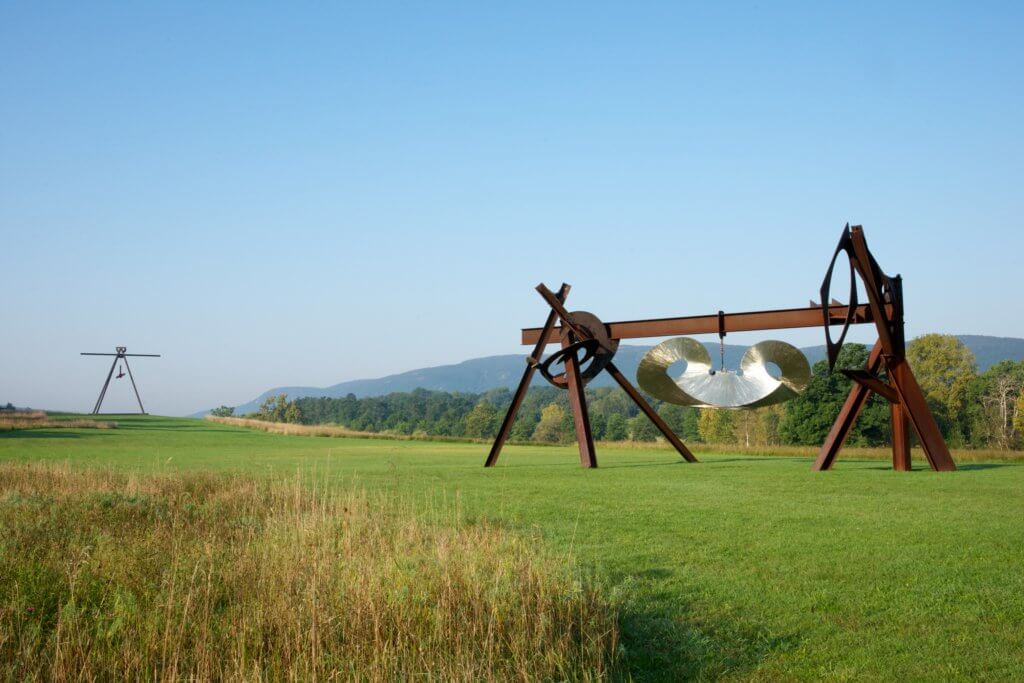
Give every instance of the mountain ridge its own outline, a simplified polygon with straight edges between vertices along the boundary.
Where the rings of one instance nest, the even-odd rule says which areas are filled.
[[[515,388],[521,376],[525,361],[525,354],[506,354],[471,359],[457,363],[417,369],[376,378],[350,380],[324,387],[296,386],[275,387],[264,392],[254,399],[236,407],[236,414],[243,414],[256,411],[262,401],[269,397],[284,393],[291,399],[302,397],[342,397],[350,393],[360,398],[410,391],[419,388],[438,391],[477,393],[500,387]],[[956,335],[975,355],[980,373],[1001,360],[1024,360],[1024,339],[981,335]],[[627,377],[633,378],[640,359],[650,346],[620,345],[616,358],[616,364]],[[737,367],[747,346],[725,344],[725,362],[727,367]],[[801,348],[812,365],[825,357],[825,345],[818,345]],[[614,382],[605,372],[594,379],[592,386],[610,386]],[[705,342],[713,359],[718,360],[718,343]],[[208,414],[210,410],[203,410],[192,415],[197,418]]]

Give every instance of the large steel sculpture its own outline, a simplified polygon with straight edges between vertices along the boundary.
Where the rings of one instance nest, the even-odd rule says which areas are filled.
[[[697,462],[695,457],[612,361],[621,339],[717,333],[721,341],[728,332],[824,327],[829,367],[833,369],[851,324],[874,324],[879,335],[864,369],[841,370],[854,384],[814,464],[814,470],[830,469],[867,399],[874,392],[890,403],[893,469],[910,470],[910,428],[915,432],[929,465],[938,472],[957,469],[905,356],[902,286],[900,276],[886,276],[870,253],[861,226],[845,227],[821,287],[821,303],[801,308],[616,322],[605,324],[589,311],[569,312],[564,305],[571,286],[565,284],[555,293],[542,284],[536,288],[551,310],[543,327],[522,329],[522,344],[534,345],[522,377],[484,465],[495,466],[536,371],[554,386],[567,390],[577,438],[581,465],[596,468],[597,462],[584,392],[585,385],[602,371],[608,372],[686,461]],[[667,340],[652,349],[643,359],[637,372],[639,385],[654,398],[683,405],[720,408],[754,408],[784,401],[803,391],[811,378],[805,357],[789,343],[766,340],[748,349],[741,362],[741,374],[712,368],[708,352],[700,343],[686,337]],[[849,301],[846,305],[831,298],[832,274],[845,262],[849,269]],[[670,365],[681,360],[688,366],[676,380],[667,375]],[[544,349],[549,344],[560,343],[561,349],[544,360]],[[868,303],[858,303],[857,279],[861,281]],[[778,377],[769,372],[768,364],[776,365]],[[837,336],[833,334],[833,326],[842,326]]]
[[[91,414],[100,414],[101,407],[112,378],[120,379],[125,376],[124,369],[127,368],[130,381],[139,406],[139,414],[146,415],[127,357],[160,357],[160,354],[126,354],[126,347],[119,346],[115,348],[115,353],[84,352],[79,355],[86,356],[113,356],[114,359]],[[117,375],[112,374],[120,361],[122,366]]]

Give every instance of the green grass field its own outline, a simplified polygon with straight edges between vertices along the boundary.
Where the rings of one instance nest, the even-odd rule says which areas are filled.
[[[282,436],[194,420],[126,416],[115,430],[37,430],[0,433],[0,461],[69,463],[137,472],[222,471],[305,477],[312,481],[396,492],[431,506],[458,506],[463,515],[538,536],[553,550],[569,549],[601,576],[608,590],[623,598],[622,636],[627,667],[634,678],[674,680],[681,678],[876,680],[1024,679],[1024,464],[971,463],[948,475],[919,468],[914,473],[893,473],[885,462],[840,460],[831,473],[811,473],[809,459],[701,455],[701,464],[687,465],[667,450],[599,448],[600,470],[581,470],[573,447],[508,447],[496,469],[482,468],[486,445]]]

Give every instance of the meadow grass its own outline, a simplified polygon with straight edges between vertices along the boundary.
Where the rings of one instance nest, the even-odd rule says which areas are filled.
[[[492,439],[477,439],[466,437],[445,437],[398,434],[387,432],[367,432],[354,430],[338,425],[308,425],[267,421],[249,418],[205,416],[205,420],[226,425],[249,428],[281,435],[430,441],[438,442],[491,444]],[[820,449],[815,446],[718,444],[703,443],[693,446],[705,453],[714,454],[802,457],[817,457]],[[1024,461],[1024,451],[1007,449],[965,449],[952,449],[954,459],[960,462],[971,462]],[[655,442],[618,441],[597,441],[599,447],[616,450],[626,449],[646,451],[657,450],[675,451],[673,447],[659,436]],[[892,452],[890,447],[867,447],[845,446],[842,452],[846,458],[882,460],[891,460]],[[560,444],[539,443],[510,440],[511,444],[535,446],[556,446]],[[913,446],[912,456],[924,460],[924,455],[919,446]]]
[[[484,523],[466,523],[456,506],[415,507],[383,491],[315,488],[298,480],[208,473],[130,474],[103,469],[72,469],[69,465],[1,463],[0,468],[0,675],[11,680],[282,680],[598,680],[614,671],[617,655],[616,610],[567,557],[538,551],[533,539]]]
[[[764,457],[696,452],[703,462],[688,465],[667,449],[600,446],[600,470],[580,469],[574,447],[508,446],[497,468],[483,469],[486,444],[284,436],[196,420],[120,416],[118,430],[38,430],[0,434],[0,462],[67,464],[74,471],[100,468],[129,474],[240,473],[272,482],[300,475],[317,490],[358,491],[397,497],[424,514],[455,507],[465,523],[509,531],[540,553],[572,554],[618,613],[623,676],[643,680],[717,679],[736,680],[1023,680],[1024,669],[1024,465],[1012,462],[962,462],[957,473],[932,473],[917,460],[915,472],[895,473],[885,461],[858,459],[846,450],[829,473],[810,472],[811,457]]]

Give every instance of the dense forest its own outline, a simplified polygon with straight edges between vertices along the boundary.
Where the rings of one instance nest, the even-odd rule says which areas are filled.
[[[954,337],[934,334],[917,338],[908,344],[907,355],[948,443],[955,447],[1020,448],[1024,443],[1024,362],[1004,361],[979,374],[973,354]],[[252,417],[270,421],[310,424],[337,424],[357,431],[486,439],[494,436],[513,395],[504,387],[480,394],[420,390],[378,397],[304,398],[288,401],[284,395],[268,398]],[[800,396],[784,404],[749,411],[698,409],[651,401],[656,410],[685,441],[748,445],[818,445],[823,441],[849,390],[851,381],[839,372],[829,372],[825,361],[814,365],[811,383]],[[567,442],[575,438],[566,392],[549,385],[535,385],[528,394],[511,433],[516,441]],[[595,439],[608,441],[653,441],[661,436],[656,429],[619,388],[586,389]],[[886,445],[890,439],[889,406],[883,399],[874,395],[864,408],[848,443],[865,446]],[[846,344],[839,357],[837,368],[863,368],[869,351],[861,344]],[[231,415],[232,409],[224,406],[213,413]]]

